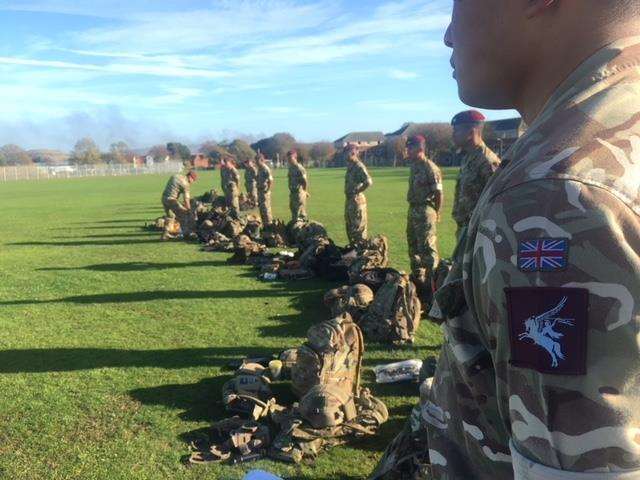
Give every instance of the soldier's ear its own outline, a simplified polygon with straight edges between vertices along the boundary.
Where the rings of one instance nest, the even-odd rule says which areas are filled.
[[[527,4],[525,12],[526,19],[534,18],[557,6],[560,0],[527,0]]]

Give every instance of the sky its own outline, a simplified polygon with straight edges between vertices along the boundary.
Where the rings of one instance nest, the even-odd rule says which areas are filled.
[[[0,0],[0,144],[15,143],[27,148],[53,148],[69,150],[80,137],[91,136],[104,148],[121,139],[137,149],[172,140],[195,144],[207,140],[260,137],[286,131],[306,142],[336,139],[351,131],[394,131],[407,121],[447,121],[465,106],[459,101],[449,62],[450,52],[442,42],[454,0],[95,0]],[[489,118],[506,118],[514,112],[486,112]]]

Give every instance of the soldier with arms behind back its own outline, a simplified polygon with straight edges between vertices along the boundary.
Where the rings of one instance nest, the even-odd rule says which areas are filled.
[[[269,226],[273,221],[271,206],[271,192],[273,185],[273,178],[265,157],[261,153],[258,156],[258,175],[257,180],[259,209],[262,222],[263,228]]]
[[[257,174],[258,174],[255,160],[249,160],[245,162],[245,186],[247,193],[248,199],[251,205],[255,207],[258,203],[257,182]]]
[[[224,174],[223,177],[223,189],[225,194],[227,207],[229,208],[229,212],[232,217],[238,219],[240,216],[240,210],[239,201],[240,189],[239,185],[240,179],[239,173],[235,166],[235,161],[229,157],[224,160],[223,167]]]
[[[288,179],[290,194],[290,209],[293,222],[307,219],[307,200],[309,196],[308,191],[308,181],[306,169],[301,164],[298,159],[298,154],[296,150],[292,150],[288,152],[287,157],[289,166],[288,171]]]
[[[439,221],[443,198],[443,189],[441,172],[438,166],[426,156],[426,140],[423,136],[417,135],[408,139],[407,148],[410,165],[409,189],[407,195],[407,200],[409,205],[407,220],[407,239],[412,275],[412,279],[418,288],[419,295],[423,304],[428,305],[430,301],[430,279],[439,262],[439,257],[437,241],[437,222]]]
[[[467,226],[473,211],[487,183],[500,164],[500,160],[495,153],[488,148],[483,139],[483,133],[485,118],[481,113],[475,110],[458,113],[452,121],[454,145],[461,150],[462,158],[460,171],[456,185],[453,208],[453,217],[457,224],[457,237],[459,238],[462,229]]]
[[[517,108],[530,128],[504,156],[503,162],[482,193],[462,240],[453,270],[437,294],[429,316],[442,320],[445,339],[432,387],[422,407],[422,417],[427,423],[429,453],[434,479],[549,480],[640,480],[639,414],[640,396],[640,157],[640,4],[635,0],[454,0],[453,16],[444,41],[454,50],[452,60],[462,101],[479,108]]]
[[[346,198],[345,209],[345,218],[347,234],[350,243],[354,246],[360,244],[368,238],[368,222],[367,201],[364,193],[373,183],[365,165],[358,159],[358,150],[357,146],[350,144],[344,149],[347,156],[347,170],[345,178],[345,194]]]

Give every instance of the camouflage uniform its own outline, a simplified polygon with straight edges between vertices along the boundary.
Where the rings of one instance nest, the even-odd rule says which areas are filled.
[[[640,310],[640,37],[618,40],[589,58],[559,87],[525,135],[509,150],[500,169],[488,184],[474,212],[458,259],[443,288],[437,292],[431,315],[446,321],[444,329],[445,340],[432,389],[421,413],[428,423],[430,457],[436,478],[527,479],[640,479],[640,453],[638,422],[640,352],[638,337]],[[451,303],[440,292],[462,290],[464,295]]]
[[[165,212],[166,217],[172,220],[177,219],[180,224],[185,235],[191,233],[193,225],[192,226],[191,211],[184,206],[190,201],[190,184],[186,175],[180,174],[176,174],[171,177],[167,183],[162,195],[162,202]],[[165,228],[165,232],[169,231],[170,222],[166,222]],[[181,195],[183,196],[184,204],[180,203],[179,199]]]
[[[245,167],[245,186],[247,193],[249,202],[253,204],[254,206],[257,205],[258,198],[257,187],[257,179],[258,171],[256,166],[252,163],[247,163]]]
[[[238,170],[232,164],[228,164],[224,169],[225,173],[222,178],[224,183],[223,187],[226,199],[226,204],[230,211],[231,216],[235,218],[239,218],[240,211],[239,200],[240,189],[239,186],[240,178]]]
[[[453,217],[457,224],[458,228],[458,236],[462,228],[467,226],[474,209],[486,184],[500,164],[500,160],[495,153],[488,148],[484,143],[471,151],[464,154],[461,164],[461,168],[456,185],[453,208]]]
[[[346,197],[345,212],[345,216],[347,235],[351,244],[355,245],[360,243],[368,238],[367,229],[367,203],[366,198],[363,192],[372,185],[372,180],[365,165],[359,160],[354,161],[348,160],[347,169],[345,180],[345,193]]]
[[[270,168],[265,164],[259,164],[258,167],[257,186],[258,190],[258,197],[259,209],[263,227],[270,225],[273,221],[271,206],[271,188],[273,181],[273,179]]]
[[[427,279],[439,263],[436,226],[439,213],[434,198],[437,193],[442,191],[442,177],[439,167],[429,159],[415,161],[411,163],[407,200],[409,204],[407,223],[407,241],[412,273],[414,277],[422,280]]]
[[[307,214],[306,207],[308,195],[307,191],[308,187],[308,182],[306,169],[299,163],[294,164],[289,166],[288,173],[288,179],[290,194],[290,209],[293,221],[307,218]]]

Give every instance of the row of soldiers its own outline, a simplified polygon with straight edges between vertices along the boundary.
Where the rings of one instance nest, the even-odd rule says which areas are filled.
[[[412,277],[424,300],[428,300],[431,288],[431,276],[440,262],[437,237],[437,227],[443,206],[443,177],[440,169],[426,154],[427,141],[424,136],[414,135],[407,140],[407,154],[410,164],[410,173],[407,200],[409,206],[406,232]],[[458,236],[466,225],[485,185],[500,164],[500,160],[485,144],[482,137],[485,117],[478,111],[464,111],[452,118],[453,140],[463,157],[454,197],[453,216],[458,226]],[[234,218],[240,218],[241,196],[250,207],[258,206],[263,227],[273,224],[271,197],[274,186],[274,179],[266,157],[259,153],[255,159],[244,162],[246,195],[240,193],[241,176],[232,157],[223,158],[220,165],[221,183],[229,213]],[[359,158],[359,148],[351,143],[345,149],[347,164],[345,179],[345,220],[347,236],[351,245],[357,246],[368,239],[368,215],[366,191],[374,184],[366,166]],[[178,218],[185,238],[193,236],[193,221],[189,218],[190,206],[190,186],[197,178],[197,174],[191,171],[185,175],[174,175],[169,181],[161,199],[168,218]],[[292,221],[307,220],[307,203],[310,196],[308,175],[295,149],[287,153],[288,170],[289,204]],[[172,238],[170,222],[165,228],[164,239]]]

